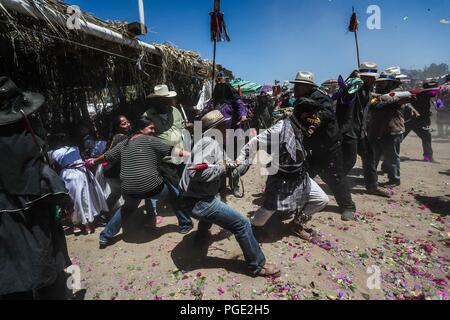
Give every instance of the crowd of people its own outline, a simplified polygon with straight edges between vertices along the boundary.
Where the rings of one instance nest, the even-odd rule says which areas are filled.
[[[8,77],[0,77],[0,200],[0,298],[67,299],[65,269],[71,264],[62,225],[63,216],[70,217],[73,233],[94,233],[99,221],[105,225],[99,237],[100,248],[111,246],[122,228],[123,240],[133,236],[135,220],[143,214],[138,209],[144,201],[144,228],[154,229],[158,224],[158,207],[161,199],[166,202],[178,220],[180,234],[189,234],[194,228],[193,219],[199,221],[196,242],[206,243],[212,226],[216,225],[233,233],[242,251],[250,273],[254,276],[271,276],[281,272],[277,266],[268,262],[254,234],[254,229],[263,228],[276,213],[291,214],[291,233],[304,241],[315,242],[319,234],[308,225],[314,214],[323,210],[330,201],[315,179],[319,177],[331,190],[341,211],[343,221],[355,220],[356,205],[353,200],[348,178],[360,155],[368,194],[388,198],[390,194],[387,188],[401,186],[400,148],[402,142],[412,130],[422,139],[425,162],[435,162],[432,146],[431,123],[431,109],[434,104],[439,113],[439,135],[448,135],[449,87],[432,80],[424,82],[421,90],[403,92],[401,87],[403,76],[397,66],[379,73],[377,63],[364,63],[345,80],[329,81],[328,92],[317,86],[313,72],[299,71],[295,79],[269,94],[265,92],[258,96],[256,105],[252,109],[220,73],[211,100],[200,114],[201,132],[195,132],[193,123],[188,122],[177,107],[177,93],[164,85],[157,86],[149,97],[155,106],[139,119],[131,121],[122,115],[113,121],[109,141],[96,141],[88,130],[82,129],[82,145],[77,145],[64,133],[54,134],[48,139],[37,112],[45,101],[41,94],[21,91]],[[272,173],[267,176],[264,205],[248,218],[221,199],[221,193],[227,186],[227,177],[233,196],[242,197],[241,177],[250,170],[260,149],[270,151]],[[382,169],[390,180],[384,185],[379,184],[378,166],[382,160]],[[289,108],[293,110],[276,121],[272,118],[276,111]],[[249,139],[244,130],[252,128],[261,129]]]

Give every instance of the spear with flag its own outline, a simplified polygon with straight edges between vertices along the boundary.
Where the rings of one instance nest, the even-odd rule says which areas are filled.
[[[354,33],[355,37],[356,48],[357,52],[357,55],[358,69],[361,64],[360,61],[359,42],[358,39],[358,32],[359,22],[354,7],[352,9],[352,14],[349,25],[348,30],[349,32]]]
[[[220,0],[214,0],[214,11],[210,13],[211,21],[211,41],[214,42],[213,63],[213,71],[212,76],[213,86],[215,83],[215,78],[216,58],[217,42],[225,41],[230,42],[230,37],[229,37],[226,25],[224,18],[224,14],[220,11],[221,9],[220,4],[221,4]]]

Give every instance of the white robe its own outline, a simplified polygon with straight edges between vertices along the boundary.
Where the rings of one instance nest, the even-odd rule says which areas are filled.
[[[106,198],[100,185],[92,173],[83,166],[83,162],[78,148],[74,147],[65,147],[49,152],[50,160],[57,162],[63,168],[60,175],[64,182],[74,203],[74,210],[72,216],[72,221],[74,225],[82,224],[86,225],[94,222],[95,218],[102,212],[108,212]],[[70,167],[76,166],[75,169]]]

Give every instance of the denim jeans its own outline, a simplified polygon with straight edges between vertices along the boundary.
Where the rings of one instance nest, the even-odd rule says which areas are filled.
[[[127,231],[129,222],[131,217],[137,210],[140,204],[143,199],[132,198],[124,195],[125,201],[125,205],[119,208],[116,212],[100,235],[100,239],[107,241],[111,239],[119,233],[122,226],[125,234]],[[168,200],[168,204],[171,205],[177,217],[181,229],[193,227],[192,220],[188,214],[179,207],[179,197],[180,193],[177,188],[166,182],[163,189],[159,195],[158,193],[158,199]]]
[[[402,135],[387,135],[382,138],[378,139],[373,138],[368,140],[369,143],[366,161],[368,161],[366,165],[367,169],[365,174],[366,182],[366,187],[370,189],[378,187],[378,176],[377,171],[381,156],[384,156],[384,166],[388,173],[389,182],[400,182],[400,148],[402,140]]]
[[[177,165],[169,164],[165,163],[164,167],[168,174],[169,174],[174,178],[175,176],[175,181],[173,178],[170,183],[169,181],[165,179],[166,183],[173,185],[175,184],[178,185],[179,180],[181,176],[182,176],[184,171],[185,165]],[[157,208],[158,204],[159,196],[156,196],[149,199],[145,200],[145,207],[148,215],[151,216],[156,216],[158,215]],[[180,193],[178,189],[176,191],[178,195],[178,197]]]
[[[232,208],[215,197],[203,198],[205,199],[183,198],[183,207],[186,211],[190,212],[193,218],[200,220],[199,228],[199,232],[203,232],[209,229],[215,224],[233,233],[241,248],[248,266],[251,271],[256,274],[262,270],[266,262],[265,257],[258,243],[253,234],[250,221]]]
[[[401,160],[400,159],[400,150],[401,144],[403,137],[402,135],[392,135],[384,138],[380,141],[382,146],[382,151],[384,155],[385,159],[384,163],[387,169],[388,177],[390,182],[400,182],[401,178],[400,173]]]
[[[156,216],[158,215],[157,209],[158,201],[158,196],[145,200],[145,206],[147,213],[147,215]]]

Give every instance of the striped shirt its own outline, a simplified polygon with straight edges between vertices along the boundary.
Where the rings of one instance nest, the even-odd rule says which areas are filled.
[[[142,135],[132,140],[125,140],[109,151],[105,155],[106,160],[111,163],[121,161],[121,172],[120,177],[122,181],[122,192],[126,195],[138,198],[145,198],[157,194],[162,191],[163,185],[163,178],[160,172],[160,165],[163,158],[171,154],[173,147],[166,144],[156,137]]]

